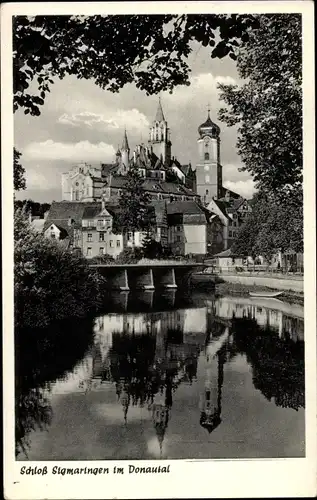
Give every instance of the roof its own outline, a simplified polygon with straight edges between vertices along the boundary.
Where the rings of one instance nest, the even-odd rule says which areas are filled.
[[[233,253],[231,249],[231,248],[228,249],[223,251],[217,254],[213,255],[213,257],[221,258],[230,257],[238,257],[238,254]],[[240,255],[241,257],[243,256],[241,255]]]
[[[184,195],[195,197],[198,195],[191,190],[182,185],[164,181],[160,182],[155,179],[148,179],[150,178],[144,180],[143,187],[146,191],[150,191],[160,193]],[[109,187],[120,188],[124,188],[127,182],[127,177],[123,176],[112,176],[109,182]]]
[[[102,174],[101,172],[102,178],[103,178],[108,176],[112,170],[116,169],[117,167],[117,165],[115,164],[102,164]]]
[[[186,165],[182,165],[181,168],[182,171],[186,176],[193,171],[192,170],[191,164],[184,164]]]
[[[60,239],[64,239],[72,234],[73,230],[72,227],[68,226],[68,219],[64,219],[66,220],[57,220],[59,221],[50,220],[48,225],[45,223],[43,227],[43,231],[46,231],[49,227],[53,225],[59,229],[60,233]]]
[[[237,210],[246,200],[243,198],[241,197],[237,199],[234,199],[232,204],[234,209]]]
[[[159,97],[159,101],[157,110],[155,118],[155,121],[162,122],[160,121],[165,121],[165,119],[162,107],[160,98]]]
[[[64,229],[70,237],[73,233],[74,228],[78,228],[81,227],[81,223],[83,216],[84,210],[88,207],[97,205],[96,203],[90,202],[78,202],[62,201],[60,202],[52,202],[50,209],[49,209],[47,217],[45,221],[43,230],[45,231],[52,223],[56,225],[59,229]],[[73,223],[70,227],[69,223],[69,219],[73,219]],[[101,207],[101,204],[98,205]]]
[[[229,192],[230,198],[238,199],[241,198],[241,195],[231,190],[226,188],[223,186],[221,186],[221,194],[223,198],[227,192]]]
[[[212,120],[211,121],[209,109],[208,112],[208,116],[206,121],[199,126],[198,131],[200,135],[204,135],[207,134],[207,135],[213,131],[218,135],[220,132],[220,127],[215,123]]]
[[[31,223],[31,224],[33,228],[36,232],[42,232],[45,223],[45,219],[33,219]]]
[[[167,213],[170,214],[180,213],[193,214],[200,214],[204,213],[200,206],[194,201],[174,201],[167,203]]]
[[[204,210],[194,201],[173,201],[166,204],[169,224],[173,225],[181,223],[188,224],[206,224],[206,214]]]
[[[100,214],[102,208],[101,203],[99,203],[94,206],[86,207],[84,210],[82,218],[85,219],[93,218]]]
[[[221,211],[226,218],[228,218],[227,209],[228,203],[223,201],[217,200],[213,199],[215,200],[213,200],[216,205]]]
[[[125,128],[124,135],[122,145],[122,150],[129,150],[129,146],[127,136],[126,130]]]

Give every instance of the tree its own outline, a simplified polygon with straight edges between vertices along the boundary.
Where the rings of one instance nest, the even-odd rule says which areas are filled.
[[[164,255],[164,250],[161,243],[155,240],[149,232],[145,237],[142,243],[142,248],[144,257],[146,258],[153,259],[158,259],[163,257]]]
[[[33,17],[15,16],[13,23],[14,111],[21,107],[26,114],[40,115],[40,108],[56,77],[61,79],[68,75],[75,75],[80,79],[92,79],[101,88],[116,92],[126,84],[133,82],[148,95],[167,90],[171,91],[177,85],[189,85],[189,76],[190,70],[186,60],[193,49],[193,41],[211,49],[211,57],[221,58],[227,55],[235,60],[235,52],[242,42],[248,41],[248,29],[257,25],[256,17],[245,15],[184,15],[122,15],[100,16],[37,16]],[[36,91],[30,90],[30,84],[34,80],[37,87]]]
[[[29,328],[44,327],[56,321],[72,317],[84,317],[96,311],[101,302],[103,279],[89,268],[87,260],[61,248],[58,242],[50,240],[32,229],[23,211],[16,210],[14,220],[14,262],[15,328]]]
[[[19,209],[23,209],[25,213],[31,212],[33,216],[37,216],[41,218],[43,218],[45,214],[50,208],[51,205],[48,203],[42,203],[36,202],[30,199],[24,200],[15,200],[15,207]]]
[[[229,126],[238,125],[238,134],[237,149],[243,163],[242,171],[248,171],[252,175],[257,187],[280,196],[288,196],[296,190],[302,191],[302,60],[301,16],[297,14],[275,14],[258,16],[259,26],[256,30],[249,30],[249,40],[240,48],[237,60],[238,73],[243,82],[236,85],[218,85],[221,91],[220,99],[227,105],[219,111],[219,118]]]
[[[232,248],[235,253],[240,253],[252,256],[254,258],[259,255],[263,256],[269,261],[272,259],[273,255],[279,251],[284,253],[288,251],[303,252],[303,208],[302,197],[300,193],[295,194],[287,200],[281,200],[280,197],[269,196],[261,192],[255,196],[252,212],[248,216],[245,222],[240,229]]]
[[[119,204],[120,210],[118,214],[117,224],[123,234],[132,233],[132,246],[134,246],[134,236],[136,231],[148,231],[151,229],[153,221],[153,216],[151,208],[149,204],[150,200],[150,195],[145,191],[143,186],[144,180],[140,175],[137,168],[135,166],[131,166],[126,178],[127,180],[119,200]]]
[[[21,165],[20,161],[20,157],[23,155],[15,148],[14,147],[13,154],[13,170],[14,186],[14,190],[17,191],[26,189],[25,172],[25,168]]]

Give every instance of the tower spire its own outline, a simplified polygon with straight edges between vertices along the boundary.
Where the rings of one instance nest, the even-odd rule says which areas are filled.
[[[122,150],[124,150],[129,151],[129,147],[127,135],[126,128],[125,128],[123,140],[122,145]]]
[[[210,119],[210,104],[208,101],[207,106],[208,119],[209,117]]]
[[[165,119],[163,111],[161,102],[161,98],[159,96],[159,101],[157,110],[155,118],[155,121],[161,122],[166,120]]]

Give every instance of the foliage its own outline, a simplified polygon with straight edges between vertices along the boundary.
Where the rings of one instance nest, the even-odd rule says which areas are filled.
[[[17,210],[15,214],[14,229],[14,277],[15,307],[15,321],[16,327],[43,327],[54,321],[69,317],[83,317],[96,309],[101,301],[101,287],[103,279],[89,269],[87,261],[81,257],[74,255],[70,251],[62,249],[57,242],[50,241],[42,235],[33,231],[21,210]]]
[[[13,150],[13,168],[14,190],[18,191],[26,189],[25,172],[25,168],[21,165],[20,161],[20,157],[23,155],[15,148]]]
[[[149,205],[150,201],[150,196],[143,188],[143,180],[135,166],[131,166],[127,175],[127,181],[125,187],[120,197],[119,202],[120,211],[118,213],[117,224],[123,234],[130,232],[133,234],[133,245],[134,243],[134,233],[137,231],[144,231],[149,230],[153,222],[152,217],[152,211]]]
[[[248,27],[257,25],[254,16],[246,15],[196,15],[184,14],[182,15],[155,15],[67,16],[38,16],[32,17],[16,16],[13,21],[14,110],[22,107],[25,113],[38,116],[55,78],[63,78],[67,75],[74,75],[81,79],[91,79],[103,89],[118,92],[125,84],[133,82],[148,95],[167,90],[171,91],[176,85],[190,85],[189,78],[190,69],[186,60],[193,49],[193,42],[197,42],[205,47],[210,47],[211,58],[221,58],[228,55],[234,60],[237,48],[248,39]]]
[[[143,255],[145,258],[152,259],[157,259],[165,257],[165,253],[161,243],[152,238],[150,234],[148,234],[143,241],[142,245]]]
[[[90,259],[89,262],[91,264],[110,264],[115,262],[115,260],[112,255],[107,254],[103,254],[103,255],[96,256]]]
[[[300,407],[305,407],[305,380],[304,357],[304,343],[301,341],[294,342],[287,338],[279,338],[277,332],[272,332],[272,329],[259,327],[254,320],[248,319],[241,319],[233,318],[234,341],[233,348],[234,352],[246,353],[248,363],[252,366],[252,375],[254,387],[260,391],[270,402],[273,398],[275,403],[278,406],[291,408],[297,411]]]
[[[291,250],[298,252],[303,252],[303,200],[300,193],[294,194],[287,200],[282,200],[278,197],[268,196],[262,193],[255,195],[255,200],[252,211],[248,216],[245,222],[238,232],[238,236],[232,247],[233,253],[249,255],[253,257],[260,255],[264,256],[269,261],[278,250],[284,252]]]
[[[135,263],[142,259],[143,257],[143,252],[141,248],[137,247],[132,247],[134,248],[127,248],[122,251],[118,256],[116,260],[116,263],[122,263],[124,264]]]
[[[243,163],[241,170],[250,172],[258,188],[287,198],[290,192],[301,188],[302,180],[302,57],[301,16],[297,14],[258,15],[259,26],[257,30],[249,30],[249,39],[239,51],[237,62],[238,75],[244,82],[236,85],[219,85],[221,93],[220,98],[227,106],[219,111],[219,118],[229,126],[238,125],[238,134],[237,149]]]
[[[30,199],[26,200],[15,200],[15,206],[18,210],[23,208],[24,212],[28,213],[30,211],[32,215],[33,216],[37,216],[41,218],[43,218],[45,214],[49,209],[51,205],[48,203],[42,203],[36,202]]]

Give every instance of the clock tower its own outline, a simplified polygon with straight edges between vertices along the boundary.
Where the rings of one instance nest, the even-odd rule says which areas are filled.
[[[207,120],[199,126],[198,131],[199,135],[198,142],[198,162],[196,166],[196,174],[197,194],[200,195],[203,204],[207,205],[213,199],[217,199],[221,197],[222,185],[222,167],[220,163],[220,127],[212,121],[210,117],[210,109],[208,109],[208,113]]]

